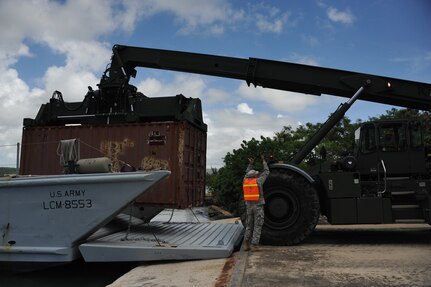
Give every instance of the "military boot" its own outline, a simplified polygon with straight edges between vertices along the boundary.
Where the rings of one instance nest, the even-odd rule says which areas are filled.
[[[260,245],[252,244],[248,246],[250,247],[249,248],[251,252],[254,252],[259,251],[259,247],[258,246]]]

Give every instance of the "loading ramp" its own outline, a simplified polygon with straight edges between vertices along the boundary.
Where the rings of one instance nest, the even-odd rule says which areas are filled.
[[[233,251],[240,243],[242,239],[244,228],[240,222],[230,223],[202,222],[188,222],[184,223],[178,222],[153,222],[147,223],[141,222],[137,223],[135,218],[132,227],[112,234],[97,238],[80,245],[79,249],[83,257],[86,262],[121,262],[144,261],[177,260],[213,259],[229,257]]]

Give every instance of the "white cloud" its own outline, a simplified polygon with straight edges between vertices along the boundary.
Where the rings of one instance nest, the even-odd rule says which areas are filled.
[[[216,88],[209,88],[206,94],[206,97],[205,102],[211,104],[228,101],[231,99],[231,94],[224,90]]]
[[[45,0],[37,1],[19,1],[5,0],[0,2],[0,26],[9,28],[0,30],[0,67],[4,68],[16,62],[19,57],[33,55],[27,43],[31,41],[51,49],[55,53],[66,55],[66,64],[69,69],[79,71],[98,71],[104,67],[109,59],[110,51],[106,44],[96,41],[100,36],[108,34],[121,27],[121,22],[113,20],[128,16],[114,9],[114,1],[105,1],[101,0],[87,1],[80,0],[74,1],[67,1],[63,4],[58,2]]]
[[[261,4],[259,4],[252,7],[252,11],[250,15],[249,14],[250,19],[248,20],[255,22],[257,27],[260,32],[269,32],[278,34],[282,33],[286,25],[293,25],[289,22],[290,20],[290,11],[283,12],[279,9],[272,6]]]
[[[155,97],[174,96],[178,94],[182,94],[187,97],[200,98],[205,97],[207,87],[202,77],[197,75],[186,74],[180,73],[176,73],[173,82],[169,83],[163,82],[154,78],[148,78],[142,81],[136,85],[139,91],[150,97]]]
[[[74,71],[91,71],[96,72],[103,71],[110,59],[112,52],[111,47],[109,47],[107,43],[103,43],[92,41],[72,40],[74,41],[66,41],[52,47],[53,50],[59,53],[66,55],[66,66],[70,69]]]
[[[327,15],[330,20],[334,22],[345,24],[351,24],[354,22],[355,18],[353,14],[352,14],[350,10],[340,11],[336,8],[332,7],[329,7],[327,10]]]
[[[42,90],[36,88],[30,89],[25,82],[18,78],[17,70],[9,69],[2,72],[2,76],[0,78],[0,106],[3,112],[0,113],[0,121],[3,126],[14,125],[17,121],[22,123],[22,116],[29,116],[33,114],[30,111],[34,109],[34,105],[40,103],[43,92]]]
[[[276,19],[271,21],[265,16],[261,15],[257,15],[257,18],[256,25],[261,32],[266,32],[281,33],[283,30],[283,21],[280,19]]]
[[[220,35],[224,34],[225,30],[224,26],[220,25],[213,25],[210,29],[211,34],[216,35]]]
[[[147,96],[153,96],[158,95],[159,97],[163,88],[163,84],[158,80],[154,78],[146,78],[146,79],[142,81],[137,85],[138,91],[142,92],[143,93]],[[164,96],[168,96],[170,95],[166,95]]]
[[[244,114],[248,114],[252,115],[253,113],[253,109],[246,103],[240,103],[239,105],[238,103],[237,109],[240,113]]]
[[[292,61],[296,63],[301,64],[313,66],[319,66],[319,65],[318,61],[314,58],[309,56],[303,56],[295,54],[295,55],[292,56]]]
[[[290,118],[285,117],[281,118],[275,116],[269,113],[257,113],[252,115],[241,113],[234,109],[225,109],[206,113],[204,117],[208,125],[208,137],[207,166],[219,168],[224,165],[222,161],[227,152],[232,152],[232,150],[240,148],[241,143],[243,140],[247,141],[253,138],[259,139],[261,135],[267,137],[273,137],[275,132],[280,131],[284,125],[290,125],[296,128],[296,121]]]
[[[72,70],[67,66],[65,67],[50,67],[45,74],[44,78],[46,93],[50,96],[55,90],[59,90],[63,95],[64,100],[67,102],[73,102],[82,101],[88,90],[87,86],[91,86],[95,89],[97,88],[96,85],[99,81],[99,78],[92,73],[84,71],[81,72]],[[48,101],[48,98],[45,98],[45,101]]]
[[[99,0],[93,1],[68,1],[63,4],[52,1],[17,1],[5,0],[0,2],[0,25],[10,29],[1,29],[0,34],[2,41],[2,48],[15,46],[21,44],[23,39],[31,39],[37,42],[46,43],[52,47],[72,39],[91,40],[103,34],[111,32],[117,28],[118,24],[112,20],[115,16],[111,2]]]
[[[398,63],[403,63],[408,65],[409,66],[412,73],[417,73],[431,66],[431,51],[427,51],[429,52],[422,53],[418,53],[414,56],[402,57],[393,58],[392,57],[391,62]]]
[[[100,78],[93,73],[100,73],[108,62],[111,54],[110,48],[106,44],[95,41],[99,36],[109,33],[118,28],[116,21],[108,21],[106,20],[120,17],[114,11],[112,2],[99,0],[95,1],[67,1],[63,4],[58,2],[42,0],[38,1],[16,1],[6,0],[0,2],[0,25],[9,29],[0,29],[0,72],[10,71],[9,66],[17,61],[21,56],[32,56],[32,52],[26,42],[30,40],[43,46],[58,54],[65,55],[65,65],[60,67],[49,67],[41,80],[47,95],[58,89],[63,91],[67,99],[82,100],[87,90],[88,85],[95,85]],[[12,90],[19,89],[18,83],[22,82],[17,72],[8,83],[17,85]],[[21,105],[32,104],[25,102]]]
[[[127,1],[122,1],[122,3],[117,5],[116,9],[120,9],[118,13],[112,21],[114,21],[119,24],[122,29],[127,32],[130,33],[133,31],[135,26],[142,16],[149,12],[142,7],[144,1],[136,0],[129,0]],[[120,3],[120,1],[117,2]]]
[[[303,34],[301,37],[302,41],[306,43],[308,45],[312,47],[315,47],[319,45],[319,41],[317,37],[311,35],[307,35]]]
[[[101,72],[109,61],[111,54],[111,50],[104,44],[93,41],[71,41],[59,44],[54,50],[66,55],[66,61],[65,66],[52,66],[47,69],[43,78],[43,82],[47,93],[50,94],[56,90],[61,90],[65,101],[82,101],[88,90],[87,87],[91,86],[95,89],[100,80]]]
[[[174,16],[174,21],[179,27],[179,33],[183,34],[202,33],[217,36],[224,34],[229,29],[235,30],[238,25],[250,25],[257,28],[260,32],[267,32],[279,34],[285,29],[286,25],[291,25],[294,23],[290,19],[290,12],[281,10],[272,6],[261,4],[251,5],[248,10],[234,8],[228,0],[182,0],[180,6],[178,0],[148,0],[144,1],[126,1],[124,14],[129,17],[122,17],[124,26],[127,27],[136,22],[140,17],[149,18],[161,13],[166,13]]]
[[[146,1],[132,1],[130,5],[127,0],[125,4],[129,13],[133,19],[137,19],[136,11],[143,11],[139,13],[144,17],[150,17],[160,13],[166,13],[173,14],[175,22],[180,26],[179,32],[186,34],[195,32],[199,29],[204,32],[208,32],[214,35],[219,35],[223,33],[225,25],[233,25],[238,22],[243,20],[245,16],[243,9],[235,10],[227,0],[208,0],[204,1],[196,0],[182,0],[180,3],[176,0],[148,0]]]
[[[31,57],[32,55],[29,50],[28,46],[25,45],[21,43],[17,45],[12,49],[3,49],[2,51],[1,47],[2,45],[0,40],[0,69],[6,69],[11,65],[16,63],[19,57]]]
[[[34,117],[37,108],[45,101],[44,93],[43,90],[35,88],[31,89],[28,86],[25,82],[18,78],[17,70],[11,69],[4,70],[0,69],[0,88],[0,143],[1,147],[0,166],[8,166],[13,167],[16,161],[16,147],[12,146],[8,147],[4,147],[4,145],[10,145],[20,141],[21,135],[23,118],[28,117]]]
[[[254,88],[248,87],[246,83],[242,83],[239,87],[236,92],[238,94],[242,97],[246,99],[255,101],[262,102],[272,107],[275,111],[290,112],[298,112],[302,111],[309,105],[316,104],[317,101],[315,96],[308,95],[304,94],[272,89],[265,89],[260,87]]]

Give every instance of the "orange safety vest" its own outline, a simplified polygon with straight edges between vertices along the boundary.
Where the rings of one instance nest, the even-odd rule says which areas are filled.
[[[257,178],[245,178],[243,184],[244,200],[247,201],[258,201],[259,199],[259,189],[257,181]]]

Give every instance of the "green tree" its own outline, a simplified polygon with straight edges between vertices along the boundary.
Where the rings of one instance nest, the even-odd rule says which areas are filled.
[[[262,167],[259,159],[260,155],[264,155],[268,159],[272,158],[276,161],[281,161],[286,162],[301,148],[309,137],[321,127],[321,123],[315,124],[307,123],[300,126],[295,130],[290,126],[286,126],[279,132],[275,133],[274,137],[262,137],[258,140],[254,138],[248,141],[242,141],[240,148],[227,153],[224,159],[224,167],[220,168],[215,176],[207,183],[208,187],[217,203],[230,211],[237,214],[241,206],[242,192],[242,182],[249,157],[255,158],[255,167],[261,171]],[[347,149],[351,148],[355,128],[358,124],[353,125],[348,118],[344,118],[327,136],[315,150],[317,150],[324,145],[328,151],[328,158],[334,158]],[[315,164],[318,152],[312,151],[301,164],[304,168]]]
[[[322,147],[325,147],[327,154],[327,160],[334,160],[339,158],[339,157],[347,155],[348,151],[352,150],[353,139],[355,130],[359,127],[361,121],[358,120],[356,123],[352,123],[350,119],[346,117],[344,117],[324,138],[303,161],[301,165],[305,168],[314,165],[319,157],[319,153]],[[281,132],[276,133],[275,137],[286,142],[283,147],[288,154],[288,156],[282,157],[287,161],[292,158],[295,153],[299,151],[301,147],[305,144],[307,140],[321,128],[323,124],[321,123],[314,124],[310,123],[306,123],[305,125],[299,126],[295,131],[290,127],[284,127]]]

